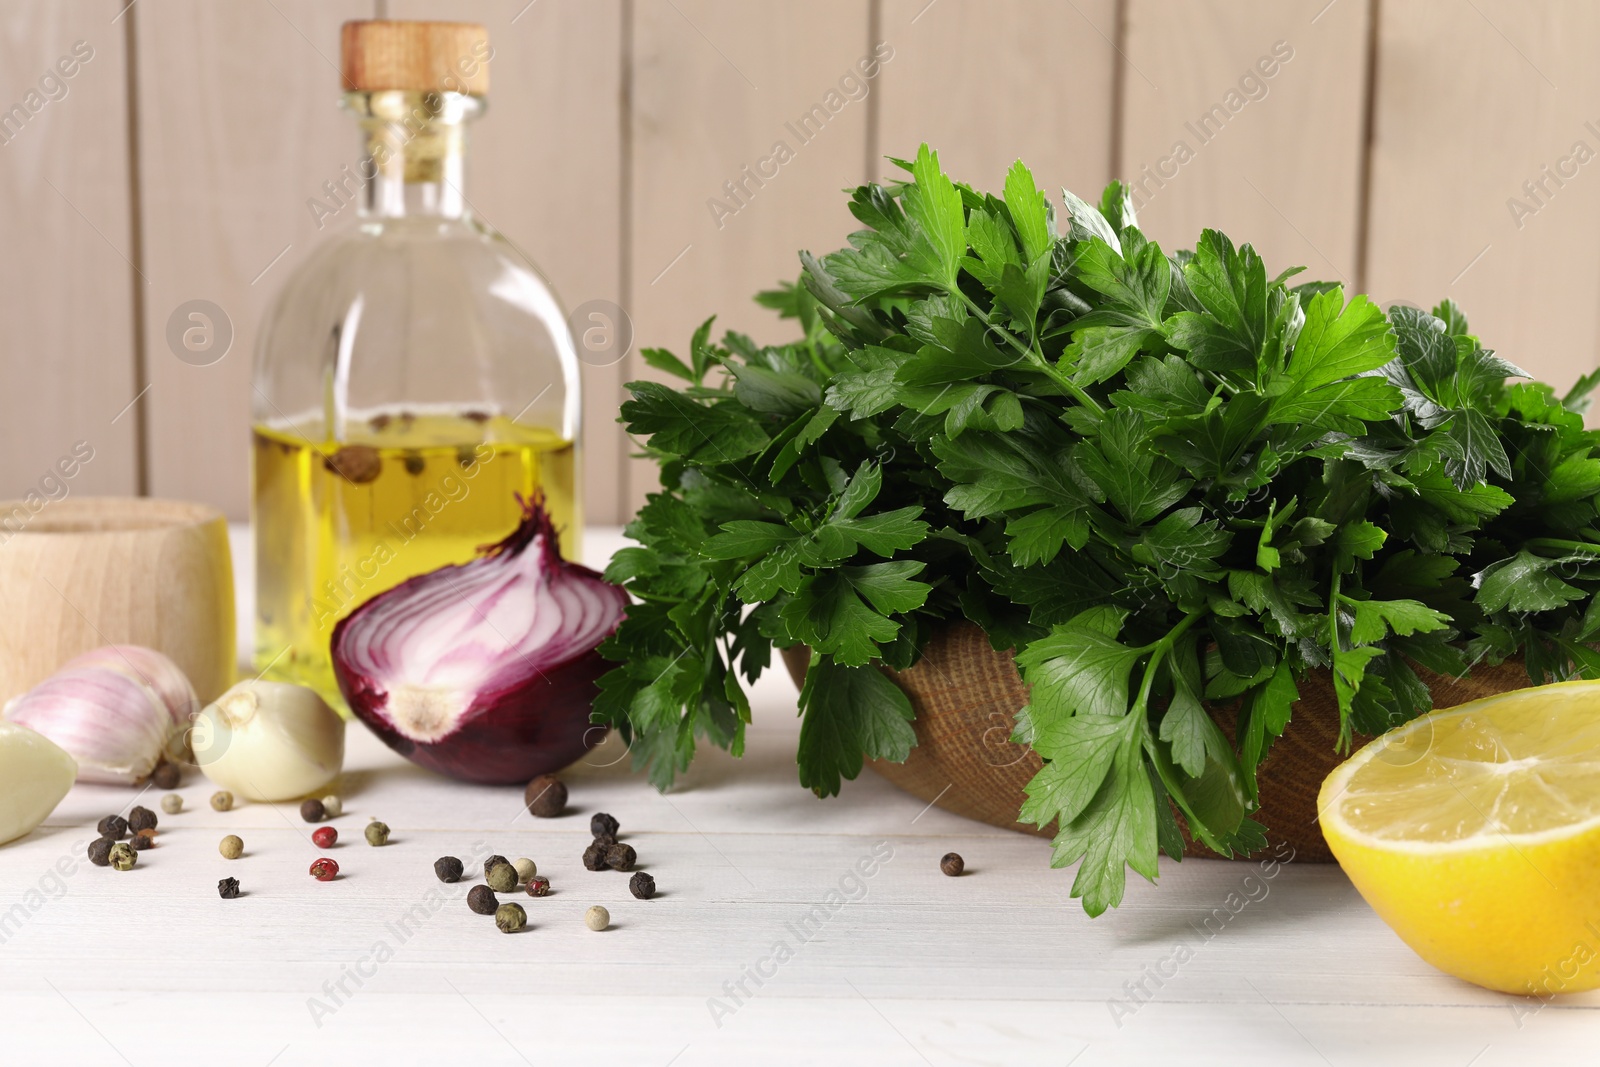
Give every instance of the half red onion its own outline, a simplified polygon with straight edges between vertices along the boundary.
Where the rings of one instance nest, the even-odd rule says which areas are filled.
[[[393,749],[419,765],[459,779],[483,783],[522,783],[570,764],[601,739],[605,731],[589,722],[598,677],[611,666],[595,649],[620,623],[628,601],[625,592],[588,568],[561,559],[553,527],[538,497],[523,502],[524,516],[516,531],[469,563],[449,566],[412,578],[366,602],[335,627],[330,652],[340,689],[354,713]]]

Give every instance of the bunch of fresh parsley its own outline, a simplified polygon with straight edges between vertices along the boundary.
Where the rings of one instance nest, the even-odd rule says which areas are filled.
[[[627,531],[640,545],[620,551],[606,573],[638,601],[602,652],[619,663],[603,680],[595,717],[622,730],[659,787],[687,766],[700,736],[739,753],[751,711],[742,686],[770,665],[772,645],[810,647],[798,757],[800,782],[828,796],[872,758],[903,761],[914,743],[909,700],[879,667],[908,668],[933,629],[956,617],[978,621],[997,648],[1014,648],[1032,701],[1017,713],[1015,737],[1044,758],[1019,817],[1056,828],[1054,866],[1081,861],[1072,891],[1092,915],[1121,902],[1127,866],[1153,880],[1159,851],[1180,855],[1179,812],[1194,837],[1224,855],[1260,848],[1255,771],[1286,724],[1308,670],[1330,667],[1345,739],[1382,731],[1431,707],[1415,666],[1451,676],[1520,653],[1533,680],[1598,675],[1600,435],[1584,429],[1580,410],[1594,374],[1563,399],[1482,347],[1455,306],[1383,309],[1330,283],[1291,284],[1292,270],[1271,278],[1255,250],[1207,229],[1193,251],[1170,256],[1140,233],[1123,187],[1113,182],[1097,208],[1068,193],[1058,216],[1019,161],[998,198],[950,181],[925,145],[902,184],[855,189],[851,248],[803,260],[801,283],[757,298],[799,322],[802,339],[775,347],[701,326],[684,361],[660,349],[643,357],[688,385],[633,382],[622,420],[660,464],[662,482]],[[1240,710],[1232,744],[1207,709],[1234,701]]]

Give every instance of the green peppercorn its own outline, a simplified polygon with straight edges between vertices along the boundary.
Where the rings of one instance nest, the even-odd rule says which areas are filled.
[[[495,912],[495,924],[503,933],[512,933],[522,930],[526,925],[526,913],[520,904],[513,903],[506,903],[498,906]]]
[[[219,844],[219,852],[225,858],[231,860],[241,858],[243,851],[243,843],[241,838],[236,835],[226,835]]]
[[[214,793],[210,799],[210,804],[213,809],[220,812],[231,810],[234,805],[234,798],[231,792],[225,790]]]
[[[124,842],[117,842],[111,846],[109,853],[109,863],[112,868],[119,871],[129,871],[137,864],[137,853],[133,846]]]
[[[515,868],[510,863],[501,863],[490,868],[486,875],[487,882],[491,889],[498,893],[515,891],[518,881]]]
[[[163,811],[168,814],[176,814],[182,811],[184,802],[182,796],[174,793],[164,796],[161,801],[161,807]]]
[[[365,837],[370,846],[377,847],[387,845],[390,835],[390,829],[387,824],[373,819],[365,828]]]

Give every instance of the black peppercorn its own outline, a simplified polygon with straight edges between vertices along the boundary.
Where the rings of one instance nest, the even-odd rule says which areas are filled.
[[[601,812],[595,814],[591,817],[590,824],[591,833],[596,837],[603,835],[610,835],[614,840],[619,828],[619,822],[608,813]]]
[[[608,850],[617,843],[616,837],[610,833],[600,833],[595,836],[592,843],[603,848]]]
[[[154,838],[153,834],[140,833],[132,836],[128,841],[136,851],[143,851],[152,848],[154,844]]]
[[[530,896],[539,897],[543,897],[548,895],[550,891],[550,884],[548,878],[541,876],[536,876],[528,880],[527,887],[527,891]]]
[[[130,812],[127,821],[128,828],[135,833],[147,829],[154,829],[158,824],[158,819],[155,813],[151,810],[142,806],[134,806]]]
[[[959,854],[952,852],[944,855],[940,861],[940,869],[946,876],[955,877],[961,875],[964,870],[964,860]]]
[[[467,897],[468,906],[473,912],[484,915],[494,915],[499,905],[498,901],[493,891],[486,885],[479,885],[472,888]]]
[[[612,869],[618,871],[626,871],[631,870],[637,859],[636,851],[633,847],[625,844],[618,844],[610,847],[606,853],[606,863]]]
[[[101,836],[113,840],[119,840],[128,834],[128,820],[119,815],[111,815],[101,819],[96,828]]]
[[[650,874],[641,871],[635,873],[630,880],[629,889],[633,896],[639,899],[651,899],[656,893],[655,881]]]
[[[494,854],[485,859],[483,867],[483,872],[486,880],[489,870],[493,867],[502,864],[506,864],[510,861],[502,855]]]
[[[108,837],[102,837],[90,843],[88,847],[88,859],[96,866],[106,867],[110,865],[109,853],[115,839]]]
[[[230,877],[219,880],[218,885],[219,896],[223,899],[236,899],[240,894],[240,885],[237,878]]]
[[[528,783],[525,792],[525,801],[528,811],[536,817],[549,818],[560,816],[565,810],[568,799],[568,790],[564,783],[554,775],[541,775]]]
[[[303,820],[309,823],[315,823],[323,821],[326,816],[325,806],[321,800],[313,798],[303,802],[300,808],[300,814]]]
[[[175,789],[181,782],[181,770],[177,764],[169,762],[163,762],[156,769],[152,776],[152,781],[155,787],[164,790]]]
[[[434,865],[434,871],[440,882],[451,883],[458,882],[464,872],[462,861],[455,857],[446,856],[437,860]]]
[[[586,869],[593,871],[600,871],[608,869],[606,854],[606,848],[598,844],[591,844],[583,854],[583,863]]]

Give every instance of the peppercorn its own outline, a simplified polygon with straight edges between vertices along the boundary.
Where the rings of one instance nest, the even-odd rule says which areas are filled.
[[[339,874],[339,867],[336,861],[326,858],[319,858],[310,865],[310,873],[315,879],[326,882],[334,879]]]
[[[330,819],[339,817],[342,813],[342,799],[337,795],[329,795],[322,798],[322,802],[324,809],[325,818]]]
[[[162,810],[168,814],[176,814],[182,811],[184,802],[182,796],[175,794],[168,794],[162,798],[161,803]]]
[[[472,888],[467,897],[468,906],[473,912],[484,915],[494,915],[498,907],[498,901],[493,891],[486,885],[479,885]]]
[[[150,849],[154,846],[154,838],[153,834],[142,832],[132,836],[128,842],[135,851],[142,851]]]
[[[111,846],[109,853],[109,861],[112,868],[119,871],[131,870],[137,862],[137,852],[130,844],[123,842],[117,842]]]
[[[181,782],[181,770],[177,764],[169,762],[163,762],[155,770],[151,779],[155,787],[164,790],[170,790],[176,788]]]
[[[158,819],[154,812],[142,806],[134,806],[130,812],[127,820],[129,829],[135,832],[146,829],[154,829],[158,824]]]
[[[554,775],[545,774],[537,777],[529,782],[525,790],[525,801],[528,811],[536,817],[547,818],[560,816],[565,810],[568,799],[568,790],[564,783]]]
[[[312,841],[318,848],[325,849],[331,848],[337,843],[338,831],[332,827],[325,826],[319,828],[312,833]]]
[[[486,872],[486,879],[490,888],[498,893],[503,892],[511,892],[516,889],[518,882],[515,868],[510,863],[501,863],[493,866]]]
[[[234,802],[233,795],[227,790],[215,792],[210,799],[210,805],[215,811],[224,812],[232,809]]]
[[[380,821],[374,820],[365,827],[365,837],[369,845],[376,847],[381,847],[387,845],[391,832],[388,825]]]
[[[530,896],[537,897],[543,897],[548,895],[550,891],[550,883],[548,878],[541,876],[534,876],[528,880],[527,891]]]
[[[102,837],[90,843],[88,847],[88,858],[94,865],[103,867],[110,866],[109,852],[115,841],[109,837]]]
[[[617,844],[617,839],[614,834],[606,833],[602,833],[595,836],[592,843],[606,850]]]
[[[340,475],[355,485],[366,484],[376,479],[382,472],[382,457],[376,449],[367,445],[345,445],[331,455],[324,458],[324,467],[331,472]]]
[[[606,863],[612,869],[618,871],[630,871],[638,859],[634,847],[624,844],[610,846],[606,853]]]
[[[955,877],[961,875],[964,870],[964,860],[959,854],[952,852],[944,855],[940,861],[940,869],[946,876]]]
[[[97,829],[101,836],[113,840],[119,840],[128,834],[128,820],[119,815],[111,815],[102,819],[97,825]]]
[[[656,893],[655,879],[650,874],[641,871],[633,874],[629,884],[629,889],[633,896],[639,899],[651,899]]]
[[[496,926],[502,933],[514,933],[522,930],[526,925],[526,913],[520,904],[513,903],[506,903],[498,906],[494,914]]]
[[[225,858],[230,860],[239,859],[243,852],[243,843],[241,838],[235,835],[227,835],[219,842],[219,852]]]
[[[606,848],[596,843],[589,846],[583,854],[583,863],[586,869],[593,871],[600,871],[608,869]]]
[[[602,835],[609,835],[614,839],[619,829],[619,822],[608,813],[601,812],[595,814],[591,817],[590,824],[591,834],[598,838]]]
[[[219,880],[218,885],[219,896],[223,899],[236,899],[240,894],[240,885],[237,878],[230,877]]]
[[[483,865],[483,872],[486,879],[490,869],[496,865],[508,863],[507,858],[501,855],[493,854],[486,858]]]
[[[452,883],[458,882],[464,871],[463,863],[456,857],[447,856],[441,858],[436,861],[433,868],[437,877],[441,882]]]
[[[403,463],[408,474],[415,476],[422,474],[425,469],[425,461],[421,454],[413,451],[408,451],[404,456]]]
[[[537,864],[530,858],[522,857],[513,861],[512,865],[516,871],[519,882],[525,883],[537,873]]]
[[[585,923],[590,930],[598,932],[607,929],[610,918],[608,910],[602,906],[596,905],[588,909],[585,916]]]
[[[314,823],[323,821],[326,816],[325,806],[321,800],[313,798],[304,801],[300,808],[300,815],[305,822]]]

